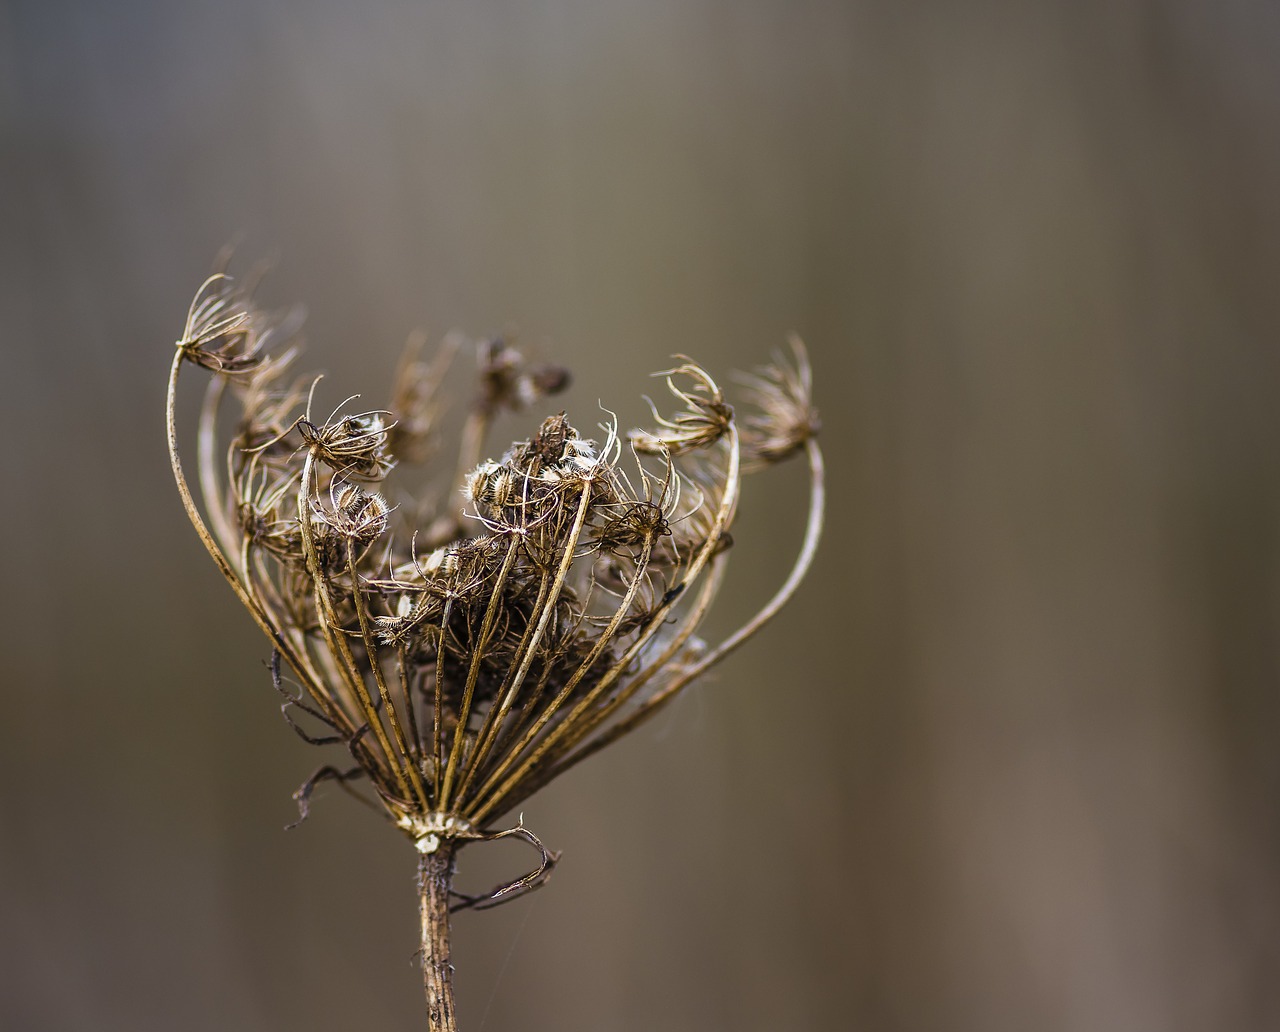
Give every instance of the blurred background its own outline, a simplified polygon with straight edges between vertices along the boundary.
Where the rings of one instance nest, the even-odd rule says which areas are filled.
[[[455,957],[462,1028],[486,1030],[1256,1030],[1280,1028],[1280,405],[1280,14],[1273,4],[1062,0],[1034,5],[930,2],[190,2],[0,2],[0,554],[3,558],[0,754],[0,1025],[15,1030],[423,1028],[411,850],[398,835],[334,790],[296,831],[291,791],[323,760],[280,722],[262,639],[205,556],[179,507],[162,444],[163,381],[189,300],[222,245],[238,239],[241,264],[274,257],[264,301],[308,306],[309,364],[328,369],[332,394],[381,399],[408,333],[513,330],[532,353],[576,370],[569,414],[590,425],[600,401],[636,420],[649,373],[686,351],[717,372],[759,364],[794,329],[810,343],[831,479],[829,527],[818,565],[794,603],[764,635],[642,731],[567,776],[525,807],[525,822],[565,858],[548,888],[507,908],[457,919]],[[803,476],[787,468],[748,485],[730,582],[711,631],[731,630],[786,572],[802,526]],[[524,870],[527,855],[498,844],[463,852],[462,884],[480,888]]]

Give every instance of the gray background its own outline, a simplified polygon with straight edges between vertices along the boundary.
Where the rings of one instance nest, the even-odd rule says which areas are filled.
[[[464,1030],[1259,1030],[1280,1027],[1279,538],[1280,15],[1264,2],[828,3],[166,3],[0,2],[0,570],[0,671],[0,1024],[22,1030],[422,1028],[410,848],[392,831],[332,791],[296,832],[289,793],[321,759],[284,728],[262,664],[267,648],[199,548],[170,483],[162,442],[162,382],[187,303],[219,247],[240,233],[243,259],[277,256],[265,299],[309,306],[310,363],[329,369],[333,393],[381,397],[408,332],[518,328],[522,341],[578,371],[569,411],[590,424],[599,399],[634,419],[648,372],[689,351],[717,371],[756,364],[793,329],[811,344],[832,484],[829,532],[815,573],[777,624],[650,727],[574,772],[525,807],[526,822],[565,857],[549,888],[507,909],[459,919],[455,955]],[[747,493],[731,580],[712,630],[727,631],[783,574],[801,524],[799,471],[776,471]],[[520,870],[526,855],[506,845],[464,853],[464,880],[479,887]]]

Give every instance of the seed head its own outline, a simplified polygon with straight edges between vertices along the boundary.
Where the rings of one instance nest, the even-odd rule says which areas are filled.
[[[329,488],[330,504],[326,507],[317,499],[312,498],[313,520],[328,527],[339,536],[361,545],[369,544],[379,537],[387,528],[390,507],[380,494],[367,492],[355,483],[333,481]]]
[[[305,418],[298,419],[297,428],[304,443],[316,457],[340,475],[355,476],[368,480],[381,480],[394,464],[388,449],[388,429],[383,419],[384,413],[371,411],[355,415],[333,416],[319,427]]]
[[[725,401],[719,388],[706,371],[689,359],[680,366],[657,375],[665,376],[668,389],[686,408],[669,419],[660,416],[655,405],[649,401],[657,425],[655,429],[631,431],[632,447],[641,453],[680,455],[710,447],[727,434],[733,423],[733,410]],[[678,386],[675,379],[679,375],[692,383],[688,388]]]
[[[481,391],[479,404],[491,412],[504,408],[519,411],[552,394],[558,393],[568,386],[570,378],[568,370],[555,365],[528,365],[522,354],[500,337],[480,343],[478,351]]]
[[[740,377],[747,389],[747,400],[756,410],[743,421],[743,449],[751,466],[770,465],[790,457],[802,449],[820,430],[820,422],[811,402],[812,378],[806,350],[797,336],[790,340],[793,361],[789,362],[784,354],[776,354],[773,362],[756,370],[756,374]]]
[[[307,740],[342,742],[357,766],[337,779],[367,778],[379,807],[424,850],[496,834],[493,823],[553,778],[647,719],[695,677],[757,631],[793,592],[813,552],[820,526],[821,473],[807,359],[797,343],[792,365],[779,361],[748,379],[748,399],[756,408],[742,425],[711,375],[689,358],[664,374],[677,411],[655,414],[652,429],[632,432],[625,462],[616,420],[607,415],[593,437],[584,436],[563,411],[547,416],[529,437],[486,459],[494,414],[535,404],[566,386],[569,373],[555,365],[531,365],[505,341],[487,341],[475,347],[477,385],[452,474],[417,497],[390,478],[398,455],[418,459],[437,449],[438,415],[445,377],[464,345],[455,336],[432,362],[420,360],[421,343],[400,368],[389,409],[347,413],[348,398],[323,422],[310,417],[317,383],[291,379],[295,328],[280,329],[221,273],[200,286],[178,344],[169,395],[171,459],[188,514],[224,575],[304,689],[305,712],[327,729]],[[804,451],[814,474],[809,528],[796,571],[750,623],[715,647],[696,636],[724,574],[744,470]],[[203,507],[191,498],[177,448],[173,408],[178,374],[186,361],[215,373],[202,417],[200,467]],[[314,779],[298,792],[306,806]]]

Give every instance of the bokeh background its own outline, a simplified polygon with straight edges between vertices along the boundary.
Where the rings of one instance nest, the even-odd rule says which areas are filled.
[[[532,351],[576,368],[570,411],[589,424],[600,400],[635,418],[648,373],[687,351],[718,371],[757,364],[794,329],[810,342],[831,478],[829,529],[818,565],[795,603],[761,638],[645,729],[530,802],[524,818],[565,859],[547,889],[507,908],[458,920],[455,956],[464,1030],[1258,1030],[1280,1028],[1280,405],[1280,13],[1265,1],[857,2],[242,2],[0,2],[0,627],[0,1026],[16,1030],[425,1028],[415,951],[414,856],[398,836],[334,791],[295,832],[290,792],[322,758],[287,732],[263,667],[267,648],[203,554],[180,509],[162,450],[162,383],[189,298],[224,243],[277,261],[263,297],[309,307],[310,362],[330,370],[334,393],[380,398],[409,332],[516,330]],[[776,471],[747,494],[730,588],[711,629],[728,631],[786,570],[803,517],[800,471]],[[464,880],[481,887],[522,870],[527,856],[496,846],[464,852]]]

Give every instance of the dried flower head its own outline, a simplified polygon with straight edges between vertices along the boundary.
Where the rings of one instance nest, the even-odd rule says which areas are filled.
[[[299,419],[296,425],[305,447],[316,460],[323,463],[340,475],[354,476],[373,481],[382,479],[394,464],[388,449],[389,430],[383,419],[385,413],[373,411],[341,416],[336,411],[323,424],[317,425],[304,417]]]
[[[747,400],[756,410],[744,419],[742,427],[743,448],[749,467],[772,464],[792,457],[819,433],[820,422],[811,401],[812,375],[805,348],[798,337],[791,337],[790,344],[793,362],[788,362],[785,354],[776,354],[773,362],[739,378],[746,388]]]
[[[250,298],[234,290],[233,282],[225,274],[217,273],[207,279],[192,301],[183,333],[176,344],[186,358],[212,371],[228,374],[245,373],[256,367],[259,362],[260,344],[254,329]]]
[[[657,426],[651,430],[634,430],[631,435],[633,448],[644,453],[679,455],[711,447],[728,433],[733,424],[733,410],[725,401],[721,390],[707,372],[695,363],[686,359],[683,365],[656,375],[665,376],[668,389],[685,407],[669,419],[660,415],[655,404],[648,398]],[[684,388],[676,384],[675,376],[682,376],[691,382],[691,386]]]
[[[168,397],[168,435],[173,471],[187,513],[220,571],[274,646],[276,679],[290,723],[307,741],[344,746],[350,762],[323,765],[295,794],[303,818],[319,782],[367,783],[379,808],[420,850],[426,986],[434,1015],[449,1011],[447,956],[439,957],[449,906],[490,906],[542,884],[556,858],[521,823],[501,831],[495,823],[549,781],[654,715],[677,692],[761,628],[791,596],[812,559],[821,528],[823,486],[807,360],[797,344],[794,365],[769,365],[748,381],[755,410],[741,427],[712,376],[690,359],[664,374],[678,411],[654,414],[655,427],[631,433],[628,461],[612,416],[587,437],[562,411],[546,417],[529,437],[486,459],[488,433],[499,410],[524,408],[563,388],[569,375],[557,366],[531,366],[508,344],[492,340],[476,347],[478,388],[463,427],[457,461],[433,513],[410,501],[395,510],[376,489],[394,469],[398,447],[418,459],[436,450],[443,380],[462,344],[454,337],[433,363],[419,361],[420,344],[400,368],[389,409],[346,412],[350,397],[319,423],[310,416],[318,383],[289,379],[296,325],[265,315],[221,273],[199,288],[173,360]],[[806,453],[811,471],[810,515],[799,557],[788,580],[748,623],[715,647],[696,637],[724,575],[744,469]],[[528,875],[481,897],[450,896],[449,879],[456,850],[470,841],[517,836],[538,850],[539,866]],[[202,504],[192,497],[179,453],[174,409],[180,372],[188,361],[213,373],[200,418],[197,458]],[[286,691],[280,660],[301,690]],[[421,517],[417,527],[405,526],[406,511]]]
[[[478,404],[492,412],[503,408],[519,411],[552,394],[558,393],[567,387],[570,379],[568,370],[554,365],[529,365],[521,353],[502,338],[480,342],[478,350],[479,377],[481,389]]]

